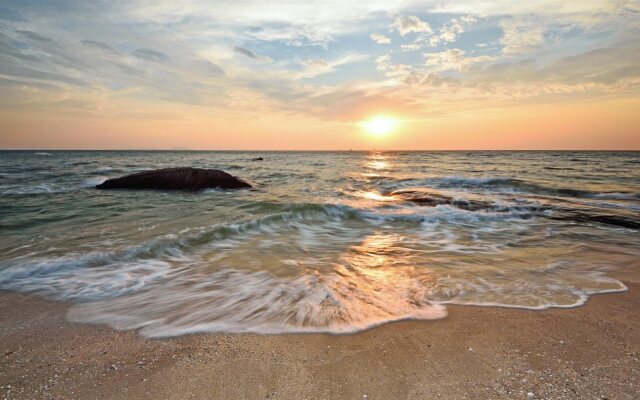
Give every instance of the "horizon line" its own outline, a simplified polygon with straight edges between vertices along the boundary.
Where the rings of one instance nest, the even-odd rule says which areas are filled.
[[[578,151],[583,152],[639,152],[640,148],[634,149],[529,149],[374,149],[273,149],[199,149],[179,148],[157,149],[133,148],[107,148],[103,149],[87,148],[58,148],[54,149],[40,148],[0,148],[0,151],[40,151],[44,152],[49,151],[55,152],[66,151],[148,151],[168,152],[170,151],[199,152],[373,152],[425,152],[429,151],[434,152],[481,152],[485,151],[504,152],[541,152],[545,151],[566,152],[574,152]]]

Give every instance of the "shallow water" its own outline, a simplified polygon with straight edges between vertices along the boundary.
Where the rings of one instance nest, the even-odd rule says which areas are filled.
[[[625,285],[607,275],[640,257],[640,152],[179,152],[5,151],[0,154],[0,288],[32,293],[55,299],[75,302],[68,315],[74,321],[108,324],[119,329],[139,329],[144,336],[161,337],[202,331],[299,332],[351,332],[403,318],[434,319],[446,316],[446,304],[496,305],[534,309],[579,306],[592,294],[625,290]],[[172,166],[216,167],[255,184],[256,190],[226,191],[212,190],[196,193],[137,191],[98,191],[92,187],[106,179],[140,171]],[[423,196],[433,194],[449,199],[439,204],[425,202]],[[251,161],[260,155],[265,161]]]

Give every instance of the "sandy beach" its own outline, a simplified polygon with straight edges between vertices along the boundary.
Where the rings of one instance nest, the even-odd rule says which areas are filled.
[[[339,336],[314,334],[302,335],[204,334],[157,340],[146,339],[132,331],[118,332],[105,327],[71,324],[64,319],[67,305],[44,301],[30,296],[6,292],[0,294],[0,339],[2,354],[0,366],[0,393],[3,399],[135,399],[152,398],[175,399],[423,399],[433,398],[464,399],[504,398],[513,399],[637,399],[640,393],[640,283],[637,265],[615,275],[630,288],[624,293],[593,296],[583,308],[538,311],[502,308],[450,306],[448,318],[436,321],[407,321],[389,324],[356,334]]]

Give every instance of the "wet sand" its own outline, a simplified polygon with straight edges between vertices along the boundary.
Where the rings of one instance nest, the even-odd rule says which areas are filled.
[[[157,340],[146,339],[133,332],[117,332],[105,327],[72,324],[65,320],[66,305],[41,300],[30,296],[5,292],[0,293],[0,399],[146,399],[151,398],[174,399],[492,399],[640,399],[640,266],[615,275],[629,286],[628,292],[593,296],[583,308],[534,311],[501,308],[448,306],[448,318],[437,321],[407,321],[389,324],[356,334],[339,336],[314,334],[302,335],[204,334]]]

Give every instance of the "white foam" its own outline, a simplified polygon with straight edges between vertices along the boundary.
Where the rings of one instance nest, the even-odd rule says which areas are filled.
[[[63,192],[69,189],[59,185],[51,183],[42,183],[33,185],[32,184],[24,185],[4,185],[0,187],[0,195],[34,195],[39,194],[58,193]]]
[[[88,187],[94,187],[103,183],[109,178],[105,176],[96,176],[91,178],[86,179],[83,183],[83,186]]]
[[[147,260],[137,259],[133,261],[111,261],[108,254],[95,253],[87,256],[73,256],[48,259],[24,260],[0,269],[0,288],[25,292],[35,293],[46,297],[64,300],[93,300],[108,297],[115,297],[140,290],[150,284],[168,276],[172,266],[165,261],[151,259]]]
[[[397,279],[394,284],[351,268],[338,274],[324,275],[306,274],[296,279],[276,278],[264,272],[248,273],[231,270],[220,271],[208,276],[197,284],[185,285],[185,280],[179,279],[181,290],[173,284],[167,284],[161,289],[147,291],[117,299],[76,305],[70,309],[68,316],[71,321],[107,324],[117,329],[139,329],[140,333],[148,337],[166,337],[198,332],[212,332],[216,331],[270,333],[303,332],[347,333],[362,330],[387,322],[403,319],[436,319],[446,317],[446,309],[442,306],[431,304],[426,298],[423,287],[410,280]]]
[[[586,197],[598,198],[596,199],[615,200],[640,200],[640,194],[634,193],[626,193],[610,192],[607,193],[596,193],[592,195]]]

